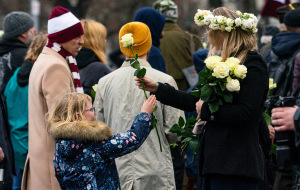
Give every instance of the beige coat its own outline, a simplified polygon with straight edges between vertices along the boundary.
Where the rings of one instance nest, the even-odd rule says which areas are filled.
[[[162,152],[160,152],[157,134],[155,130],[153,130],[139,149],[131,153],[116,159],[117,167],[120,179],[120,183],[123,190],[133,189],[144,190],[171,190],[175,189],[175,182],[172,161],[169,144],[177,141],[178,137],[169,131],[173,124],[177,123],[180,116],[184,116],[184,112],[157,102],[158,110],[154,113],[158,120],[157,125],[162,143]],[[122,67],[100,79],[98,85],[98,87],[94,104],[96,108],[97,119],[102,121],[112,128],[114,133],[125,132],[130,129],[135,116],[140,113],[144,98],[144,92],[135,86],[134,75],[135,70],[130,66],[128,62],[124,62]],[[146,76],[160,82],[167,83],[178,88],[172,77],[152,68],[148,62],[143,60],[139,60],[142,67],[146,67],[147,71]]]
[[[45,115],[51,107],[61,95],[74,91],[74,86],[72,74],[67,63],[63,57],[52,49],[45,47],[32,68],[29,80],[29,149],[24,171],[22,186],[22,190],[28,189],[29,190],[59,190],[60,188],[59,184],[55,176],[53,162],[55,147],[55,142],[53,138],[49,137],[46,127],[46,122]]]

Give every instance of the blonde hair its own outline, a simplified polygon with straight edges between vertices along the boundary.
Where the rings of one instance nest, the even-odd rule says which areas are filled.
[[[38,56],[39,56],[43,49],[46,44],[47,40],[47,34],[43,32],[38,34],[33,38],[33,39],[28,49],[27,53],[25,57],[25,60],[32,60],[30,61],[35,62]]]
[[[93,20],[86,19],[82,19],[81,22],[84,32],[83,38],[84,42],[83,47],[85,47],[93,50],[93,51],[97,56],[101,62],[105,64],[107,63],[107,59],[105,54],[106,44],[106,40],[107,32],[106,27],[102,24]]]
[[[76,121],[86,120],[85,119],[84,115],[83,115],[87,105],[87,102],[92,100],[90,96],[85,94],[74,92],[66,94],[57,101],[52,107],[49,111],[47,115],[48,119],[48,122],[47,127],[49,128],[52,122],[53,123],[60,122],[59,126],[60,125]]]
[[[248,51],[253,49],[257,49],[256,36],[256,35],[251,32],[247,32],[247,31],[241,29],[241,27],[236,27],[236,29],[232,30],[231,31],[231,32],[216,30],[208,29],[208,40],[210,44],[210,48],[209,51],[208,56],[214,55],[218,50],[222,50],[221,56],[223,61],[232,56],[236,57],[242,62],[244,59]],[[213,15],[218,16],[224,16],[228,18],[235,19],[239,17],[236,13],[236,12],[225,7],[220,7],[218,8],[217,8],[213,11]]]

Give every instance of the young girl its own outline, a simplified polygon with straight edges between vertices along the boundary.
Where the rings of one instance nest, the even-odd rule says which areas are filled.
[[[152,130],[152,119],[151,115],[156,105],[156,99],[154,95],[150,96],[148,100],[144,101],[140,114],[136,116],[130,130],[125,133],[121,133],[113,135],[112,131],[106,124],[99,121],[94,121],[95,114],[95,110],[92,106],[91,97],[87,95],[78,93],[70,93],[62,97],[53,107],[49,113],[48,123],[49,133],[56,141],[56,148],[53,161],[56,175],[62,189],[120,189],[119,179],[115,163],[115,158],[125,155],[139,148]]]

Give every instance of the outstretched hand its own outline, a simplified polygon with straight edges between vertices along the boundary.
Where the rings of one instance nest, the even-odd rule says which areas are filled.
[[[156,102],[157,103],[155,95],[151,95],[147,100],[144,100],[143,107],[142,105],[141,112],[145,112],[149,114],[152,114],[156,106]]]
[[[144,86],[145,90],[150,92],[154,92],[156,91],[158,87],[158,83],[150,78],[149,78],[145,76],[145,77],[142,78],[142,79],[144,82]],[[135,78],[136,83],[136,87],[137,85],[141,90],[142,88],[143,90],[142,83],[141,79]]]

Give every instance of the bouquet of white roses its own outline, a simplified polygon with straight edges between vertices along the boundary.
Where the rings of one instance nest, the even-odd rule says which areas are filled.
[[[246,77],[247,69],[244,65],[240,65],[240,60],[234,57],[230,57],[224,62],[222,62],[222,58],[219,56],[210,56],[205,60],[206,66],[205,70],[198,73],[201,79],[198,84],[198,88],[196,91],[192,91],[192,94],[198,97],[209,104],[209,108],[212,113],[217,111],[221,105],[225,102],[232,103],[233,97],[233,93],[238,93],[240,89],[240,81]]]

